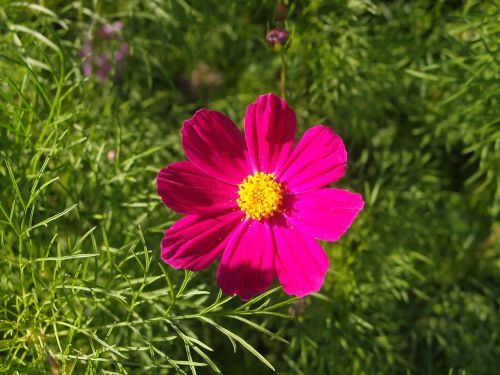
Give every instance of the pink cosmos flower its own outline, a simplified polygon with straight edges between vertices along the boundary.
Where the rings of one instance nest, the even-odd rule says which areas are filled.
[[[158,192],[165,204],[176,212],[187,215],[165,231],[161,246],[161,258],[172,267],[197,271],[205,268],[221,256],[217,272],[217,283],[224,293],[239,296],[245,300],[268,289],[276,275],[286,293],[301,297],[321,289],[329,264],[328,258],[316,239],[335,242],[345,233],[364,205],[361,195],[326,186],[342,177],[346,171],[347,154],[341,138],[326,126],[317,125],[307,130],[299,142],[293,146],[296,127],[295,113],[284,100],[273,94],[260,95],[247,109],[244,126],[246,140],[236,126],[228,117],[216,111],[204,109],[197,111],[191,119],[185,121],[181,132],[183,145],[188,161],[175,162],[160,171],[157,178]]]

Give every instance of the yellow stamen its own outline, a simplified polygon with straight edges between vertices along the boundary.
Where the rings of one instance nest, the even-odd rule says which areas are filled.
[[[281,205],[283,200],[283,194],[284,190],[282,185],[275,180],[275,173],[254,172],[254,175],[248,175],[239,186],[237,203],[241,210],[245,212],[247,218],[251,218],[257,220],[268,219],[278,212],[280,212]]]

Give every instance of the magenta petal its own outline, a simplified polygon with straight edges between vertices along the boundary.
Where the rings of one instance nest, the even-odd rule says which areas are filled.
[[[258,97],[255,103],[251,104],[247,108],[245,119],[245,134],[253,170],[270,173],[279,171],[282,164],[286,161],[290,154],[293,145],[296,127],[296,119],[294,111],[290,109],[285,101],[272,93],[264,95]]]
[[[168,264],[175,268],[182,268],[195,271],[205,268],[211,264],[215,259],[221,255],[229,240],[234,230],[241,221],[243,217],[242,211],[230,211],[226,213],[211,217],[204,217],[192,215],[184,217],[175,223],[169,230],[165,231],[163,239],[161,243],[161,257]]]
[[[316,125],[305,132],[303,136],[293,151],[289,159],[282,169],[282,173],[278,177],[281,181],[286,181],[289,189],[295,192],[301,192],[313,190],[323,187],[339,179],[344,175],[347,165],[347,154],[342,139],[329,128],[322,125]]]
[[[190,119],[185,121],[181,132],[182,136],[182,144],[188,159],[194,163],[194,165],[209,175],[221,180],[234,184],[240,184],[244,178],[250,174],[246,145],[243,136],[234,123],[227,117],[221,113],[211,110],[203,109],[196,112],[194,116]]]
[[[276,252],[275,271],[278,279],[282,285],[285,292],[289,294],[301,297],[320,290],[329,266],[329,261],[324,251],[315,239],[303,233],[296,228],[273,224],[271,227],[276,245]]]
[[[235,232],[224,253],[217,272],[217,283],[224,293],[230,295],[238,295],[244,300],[248,300],[255,295],[264,291],[271,285],[274,275],[274,263],[275,249],[269,226],[267,222],[263,222],[250,220],[245,220]]]
[[[326,241],[336,241],[345,233],[359,213],[363,208],[364,204],[361,194],[353,193],[344,190],[331,188],[326,188],[310,192],[298,194],[294,197],[291,207],[287,209],[287,216],[289,221],[296,227],[311,236]]]
[[[168,207],[177,212],[187,214],[204,214],[218,212],[225,210],[231,207],[237,207],[237,187],[211,177],[195,167],[193,163],[189,161],[176,162],[161,170],[157,177],[157,190],[163,201]]]

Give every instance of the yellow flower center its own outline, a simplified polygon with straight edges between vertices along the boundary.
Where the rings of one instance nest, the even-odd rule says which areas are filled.
[[[251,218],[257,220],[268,219],[280,210],[283,199],[283,194],[284,190],[281,184],[275,180],[275,173],[254,172],[254,175],[248,175],[239,186],[237,203],[240,209],[245,212],[247,218]]]

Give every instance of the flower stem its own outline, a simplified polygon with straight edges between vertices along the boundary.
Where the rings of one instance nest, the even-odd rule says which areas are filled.
[[[280,54],[281,58],[281,72],[280,87],[281,97],[286,100],[286,53],[284,49]]]

